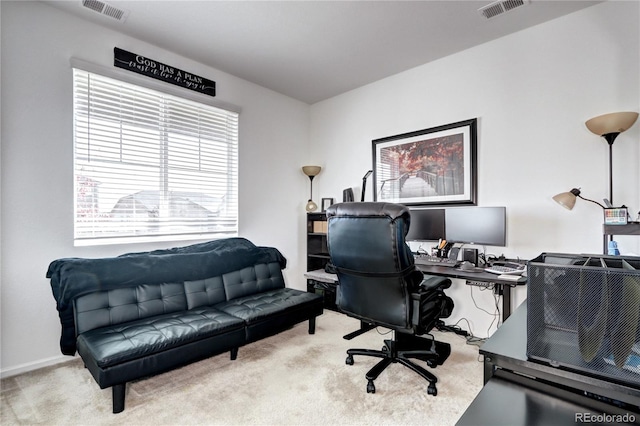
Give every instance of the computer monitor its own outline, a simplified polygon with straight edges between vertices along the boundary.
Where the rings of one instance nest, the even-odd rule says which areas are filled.
[[[410,209],[410,217],[411,215],[409,230],[405,239],[408,241],[437,241],[445,236],[445,209]]]
[[[445,237],[448,242],[452,242],[503,247],[506,246],[506,207],[456,207],[456,208],[446,208],[445,218],[446,228]]]

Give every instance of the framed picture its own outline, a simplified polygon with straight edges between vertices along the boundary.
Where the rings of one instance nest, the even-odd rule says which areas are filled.
[[[477,118],[468,120],[427,129],[374,140],[372,141],[374,180],[374,200],[412,205],[449,205],[453,204],[476,205],[477,183]]]
[[[334,204],[334,198],[322,198],[321,203],[321,211],[324,212],[328,209],[327,208]]]

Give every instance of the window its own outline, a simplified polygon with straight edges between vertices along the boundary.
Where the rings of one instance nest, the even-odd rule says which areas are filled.
[[[156,239],[171,240],[210,237],[224,237],[238,234],[238,113],[202,104],[74,68],[74,208],[76,245]]]

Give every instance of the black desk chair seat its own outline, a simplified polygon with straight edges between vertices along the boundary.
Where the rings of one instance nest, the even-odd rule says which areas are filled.
[[[382,350],[362,349],[348,349],[346,363],[352,366],[354,354],[382,358],[366,375],[368,393],[375,393],[374,381],[391,363],[399,363],[413,370],[429,382],[428,391],[430,395],[437,395],[436,376],[414,361],[424,361],[428,367],[435,368],[446,360],[450,353],[450,344],[436,341],[430,334],[425,338],[419,336],[427,334],[440,319],[450,316],[454,303],[443,291],[451,285],[449,278],[423,275],[414,265],[413,256],[404,239],[411,223],[409,209],[398,204],[361,202],[335,204],[328,209],[328,246],[332,264],[336,270],[338,278],[337,305],[342,312],[373,326],[381,326],[393,330],[395,338],[385,340]]]

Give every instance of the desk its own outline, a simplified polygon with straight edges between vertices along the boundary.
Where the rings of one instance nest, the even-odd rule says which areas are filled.
[[[450,278],[455,278],[484,283],[489,284],[494,284],[494,290],[495,294],[502,296],[502,321],[504,322],[511,314],[511,288],[520,285],[525,285],[527,281],[526,277],[522,277],[517,281],[499,280],[498,275],[486,272],[476,272],[464,271],[458,268],[442,266],[422,265],[416,265],[416,267],[426,274],[442,276]]]
[[[525,285],[527,281],[526,277],[521,277],[519,281],[510,281],[498,279],[498,275],[486,272],[476,272],[464,271],[458,268],[441,266],[423,265],[416,265],[417,268],[426,274],[461,279],[489,284],[494,284],[494,292],[502,297],[502,321],[504,322],[511,314],[511,288],[520,285]],[[335,274],[329,274],[322,270],[314,270],[304,274],[307,279],[307,290],[311,292],[315,290],[322,290],[321,293],[325,295],[325,305],[328,309],[337,310],[335,306],[335,299],[332,301],[326,299],[331,297],[335,298],[335,285],[337,285],[337,278]]]
[[[486,425],[519,424],[525,425],[572,424],[577,423],[575,415],[581,413],[622,415],[632,413],[635,419],[630,422],[640,422],[640,409],[637,404],[640,399],[640,390],[638,389],[528,360],[526,355],[527,335],[527,307],[525,301],[512,315],[485,343],[479,351],[484,357],[484,378],[485,386],[460,419],[457,425]],[[607,403],[612,399],[634,406],[623,408]],[[496,410],[496,407],[509,407],[509,410]],[[597,399],[587,395],[598,395]]]

